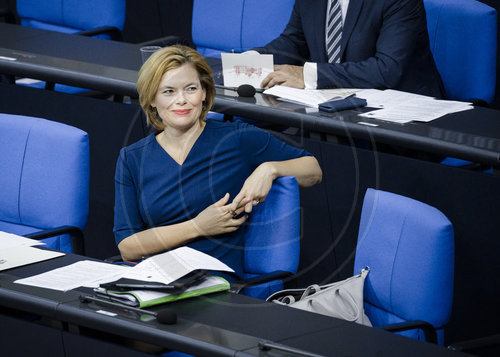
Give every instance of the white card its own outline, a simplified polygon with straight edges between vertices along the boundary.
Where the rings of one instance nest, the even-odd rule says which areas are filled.
[[[265,55],[249,53],[243,53],[239,54],[231,53],[222,53],[221,56],[223,71],[224,86],[229,87],[238,87],[243,84],[249,84],[256,88],[260,88],[262,80],[270,73],[274,71],[273,59],[273,55]]]

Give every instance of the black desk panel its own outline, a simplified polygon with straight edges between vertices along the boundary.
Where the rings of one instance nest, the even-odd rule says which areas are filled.
[[[0,23],[0,47],[11,50],[33,52],[31,53],[47,56],[120,68],[138,71],[141,65],[141,57],[139,49],[139,45],[116,41],[107,40],[83,36],[72,35],[51,31],[36,29],[12,24]]]
[[[274,350],[268,353],[257,350],[259,341],[266,340],[327,356],[343,355],[368,356],[381,353],[385,356],[398,356],[402,354],[410,356],[457,356],[461,355],[438,346],[410,339],[372,328],[247,297],[225,292],[198,297],[152,308],[154,312],[168,307],[178,314],[178,322],[173,325],[162,325],[151,316],[91,303],[81,303],[77,297],[89,290],[85,288],[64,292],[28,287],[13,282],[33,270],[38,273],[79,260],[79,256],[68,255],[24,268],[8,270],[1,274],[0,289],[0,327],[11,321],[12,330],[3,327],[3,336],[20,333],[15,327],[31,326],[30,319],[23,316],[18,317],[11,311],[27,312],[51,319],[52,326],[60,324],[59,328],[43,330],[45,338],[54,340],[53,346],[57,346],[63,335],[74,334],[70,337],[65,335],[66,342],[81,336],[91,345],[90,335],[94,338],[101,332],[103,341],[112,336],[126,340],[135,340],[166,348],[178,350],[199,356],[268,355],[276,355]],[[44,304],[52,304],[53,308],[49,310],[42,308]]]
[[[214,106],[214,111],[236,116],[240,116],[283,126],[291,126],[319,133],[343,136],[349,138],[358,138],[366,140],[372,143],[381,143],[399,146],[405,148],[461,158],[494,166],[500,165],[500,111],[483,108],[476,108],[472,110],[450,114],[428,123],[413,122],[402,124],[387,122],[358,116],[358,114],[373,109],[367,108],[331,113],[323,112],[313,108],[305,108],[299,105],[281,101],[272,96],[256,93],[255,98],[241,98],[233,91],[225,89],[217,89],[217,94]]]

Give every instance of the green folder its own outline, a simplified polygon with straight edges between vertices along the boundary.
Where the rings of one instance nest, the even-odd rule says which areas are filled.
[[[188,298],[227,290],[231,287],[228,281],[221,277],[215,276],[209,276],[200,283],[190,287],[182,293],[172,294],[164,292],[148,290],[139,290],[123,291],[107,290],[103,288],[96,288],[94,291],[97,297],[130,306],[142,308],[161,304]]]

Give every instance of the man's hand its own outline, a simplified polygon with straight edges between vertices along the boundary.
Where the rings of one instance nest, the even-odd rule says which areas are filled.
[[[274,71],[264,78],[261,84],[262,89],[266,87],[270,88],[276,85],[282,85],[301,89],[305,89],[305,85],[303,75],[303,66],[287,65],[274,65]]]

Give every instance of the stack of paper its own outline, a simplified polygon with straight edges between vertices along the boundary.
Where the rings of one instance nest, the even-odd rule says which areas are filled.
[[[156,282],[168,284],[197,269],[224,271],[234,272],[231,268],[211,256],[188,247],[182,247],[151,257],[132,267],[117,265],[96,261],[85,260],[27,278],[17,280],[16,283],[47,288],[56,290],[65,291],[81,286],[96,288],[102,283],[113,281],[123,277],[149,282]]]
[[[217,259],[211,256],[191,248],[184,246],[164,253],[155,255],[143,261],[134,267],[127,270],[123,277],[146,281],[153,281],[168,284],[178,279],[195,270],[210,270],[234,272],[235,271]]]
[[[125,273],[128,267],[121,265],[117,265],[96,261],[84,260],[69,265],[23,279],[15,280],[16,283],[62,291],[70,290],[82,286],[87,286],[94,287],[98,286],[101,281],[111,281]]]
[[[471,103],[445,100],[438,100],[434,98],[426,96],[394,90],[384,90],[368,89],[357,92],[356,96],[367,100],[367,106],[380,109],[358,115],[365,117],[399,123],[405,123],[413,121],[428,122],[451,113],[472,109]]]
[[[276,96],[281,100],[317,108],[321,103],[336,99],[343,99],[356,93],[359,89],[347,89],[343,88],[314,90],[310,89],[301,89],[278,85],[274,86],[274,87],[267,89],[262,93]]]
[[[34,248],[35,245],[41,245],[45,243],[39,241],[0,231],[0,271],[33,263],[50,259],[64,255],[64,253]]]

